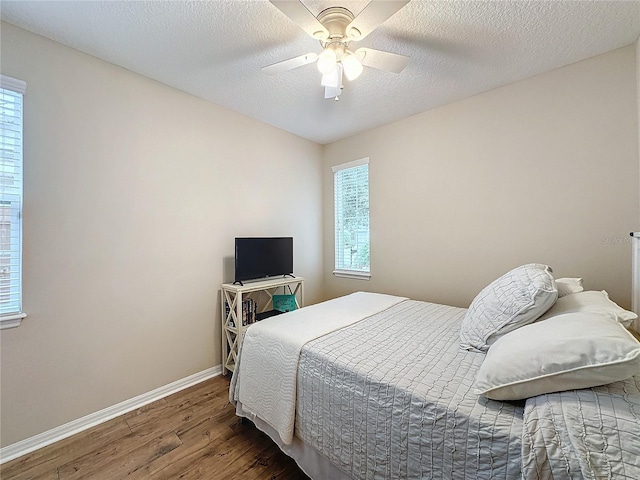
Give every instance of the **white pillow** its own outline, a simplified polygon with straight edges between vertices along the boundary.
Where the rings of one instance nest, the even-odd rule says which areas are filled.
[[[559,298],[556,302],[538,321],[542,321],[557,315],[574,312],[587,312],[613,315],[613,318],[624,325],[629,326],[638,316],[633,312],[625,310],[609,299],[608,292],[604,291],[585,291],[569,295]]]
[[[584,279],[580,278],[562,278],[558,279],[555,279],[558,292],[558,298],[571,294],[582,292],[584,289],[582,285]]]
[[[546,393],[591,387],[619,381],[640,373],[640,343],[620,324],[603,315],[591,313],[570,313],[551,318],[546,321],[525,326],[502,337],[492,346],[478,372],[475,393],[497,400],[518,400]]]
[[[522,326],[533,322],[551,307],[556,300],[558,292],[549,266],[538,264],[528,264],[516,268],[505,274],[487,286],[477,295],[471,304],[463,320],[460,333],[461,347],[465,349],[479,351],[487,351],[490,345],[503,335]]]

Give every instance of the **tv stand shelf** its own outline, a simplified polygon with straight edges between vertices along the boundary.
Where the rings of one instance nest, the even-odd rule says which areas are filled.
[[[304,277],[275,277],[264,280],[246,282],[242,285],[229,283],[223,284],[221,290],[222,346],[222,371],[223,375],[233,371],[235,367],[239,350],[245,332],[249,325],[243,325],[242,318],[242,311],[243,301],[249,298],[254,298],[258,306],[258,312],[256,316],[259,318],[273,309],[273,296],[281,292],[285,294],[294,294],[297,308],[304,306]],[[267,299],[262,301],[265,294]],[[228,313],[225,305],[229,306]]]

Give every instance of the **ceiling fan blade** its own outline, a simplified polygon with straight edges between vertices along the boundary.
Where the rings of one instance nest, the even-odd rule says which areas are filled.
[[[408,56],[363,47],[355,51],[355,54],[360,58],[363,65],[377,69],[394,73],[400,73],[406,66],[409,60]]]
[[[303,55],[279,62],[262,68],[263,72],[270,75],[274,75],[300,67],[313,62],[317,59],[318,55],[315,53],[310,53]]]
[[[329,36],[329,32],[305,6],[300,0],[268,0],[284,14],[297,24],[310,36],[317,39],[327,39]]]
[[[346,35],[352,40],[361,40],[407,4],[411,0],[372,0],[346,28]]]

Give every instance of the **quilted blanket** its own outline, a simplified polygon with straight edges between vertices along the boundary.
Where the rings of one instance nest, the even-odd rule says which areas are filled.
[[[354,479],[519,479],[521,475],[521,445],[523,404],[489,400],[473,394],[473,382],[485,354],[460,350],[458,333],[465,309],[409,300],[360,322],[307,343],[302,349],[298,374],[299,385],[295,434]]]
[[[290,444],[293,437],[296,395],[296,381],[300,351],[303,345],[313,339],[359,321],[407,299],[406,298],[374,293],[357,292],[331,301],[314,305],[279,316],[273,317],[250,326],[245,333],[239,360],[233,375],[230,392],[230,401],[241,401],[245,411],[259,417],[277,431],[284,444]]]
[[[524,479],[614,479],[640,479],[640,373],[627,380],[595,388],[569,391],[537,396],[527,400],[524,413],[523,448],[522,461]]]

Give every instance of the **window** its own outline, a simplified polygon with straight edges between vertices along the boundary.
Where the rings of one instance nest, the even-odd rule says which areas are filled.
[[[26,315],[22,311],[22,213],[23,181],[22,173],[23,155],[22,149],[23,127],[23,95],[27,86],[23,81],[0,75],[0,328],[16,327]]]
[[[354,278],[370,278],[370,244],[369,221],[369,158],[363,159],[332,167],[334,173],[335,243],[335,275]]]

